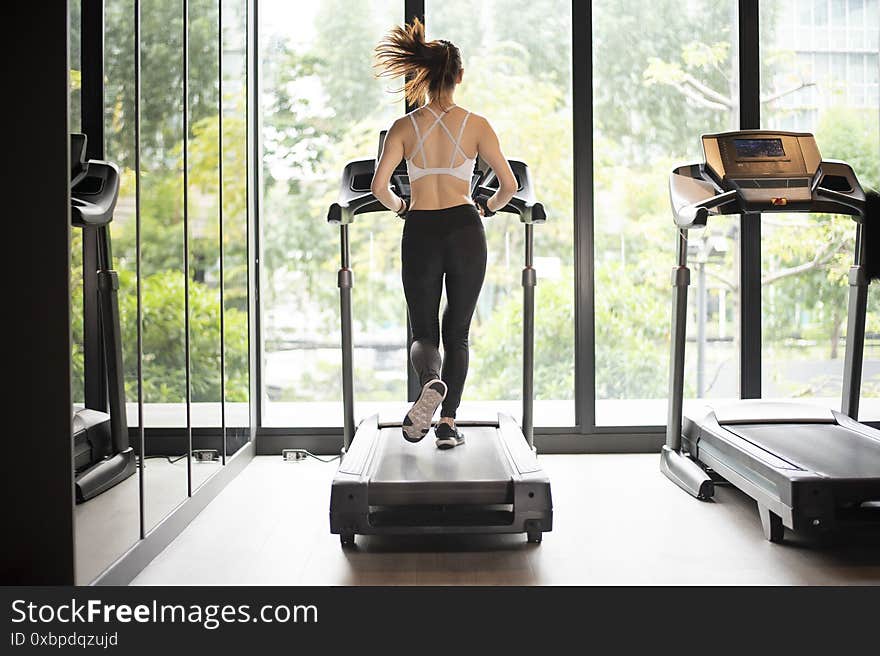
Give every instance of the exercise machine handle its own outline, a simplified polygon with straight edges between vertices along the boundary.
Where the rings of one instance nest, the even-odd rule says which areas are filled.
[[[546,214],[543,205],[539,202],[531,202],[521,197],[515,196],[505,206],[495,211],[516,214],[520,217],[520,221],[525,224],[540,223],[546,222]],[[479,195],[489,198],[497,192],[497,188],[488,187],[477,184],[471,196],[476,199]]]
[[[373,194],[368,192],[348,199],[344,201],[332,203],[329,209],[327,218],[328,222],[345,224],[353,222],[353,216],[370,204],[378,202]]]
[[[736,200],[737,196],[736,190],[731,190],[716,195],[696,203],[685,205],[676,209],[674,215],[676,225],[680,228],[686,229],[705,226],[710,214],[710,210]]]
[[[819,200],[828,200],[841,205],[856,212],[860,216],[864,214],[865,208],[865,202],[862,200],[851,195],[820,186],[816,186],[815,192]]]

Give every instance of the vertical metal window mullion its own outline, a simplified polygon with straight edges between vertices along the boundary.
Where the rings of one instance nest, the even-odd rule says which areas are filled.
[[[248,263],[248,287],[247,291],[248,319],[249,421],[250,439],[255,439],[256,431],[263,426],[262,405],[262,348],[260,330],[259,266],[260,262],[260,202],[261,158],[260,154],[259,51],[258,31],[259,21],[259,0],[247,0],[247,18],[248,24],[246,54],[247,85],[246,122],[248,135],[247,142],[246,168],[248,177],[246,188]]]
[[[103,0],[83,0],[81,10],[81,66],[82,70],[81,91],[81,130],[87,137],[86,155],[88,159],[104,159],[104,122],[103,103],[104,81],[104,11]],[[98,268],[98,231],[110,228],[105,228],[83,230],[83,298],[94,302],[83,302],[84,391],[86,407],[107,412],[107,385],[105,372],[106,364],[103,353],[103,337],[101,333],[96,272]]]
[[[221,443],[222,447],[221,462],[225,466],[227,451],[226,404],[225,386],[226,382],[225,357],[225,300],[224,271],[224,254],[223,169],[223,67],[222,63],[223,55],[223,37],[222,0],[217,0],[218,4],[218,225],[219,253],[220,339],[220,381],[221,425]]]
[[[135,221],[136,310],[136,331],[137,339],[136,350],[138,435],[138,444],[140,463],[138,475],[140,537],[145,539],[146,533],[144,494],[145,489],[143,461],[145,457],[145,436],[143,382],[143,320],[141,242],[141,165],[140,161],[141,99],[141,11],[140,0],[134,0],[134,115]]]
[[[761,398],[762,358],[761,259],[761,214],[743,214],[741,218],[740,227],[740,395],[742,399]],[[739,0],[738,13],[738,30],[740,129],[759,129],[761,125],[760,106],[760,58],[759,5],[758,0]]]
[[[409,350],[412,340],[412,332],[408,311],[406,317],[406,339],[407,396],[409,401],[412,402],[418,398],[421,388],[417,374],[410,361],[409,354]],[[413,18],[417,18],[425,25],[425,0],[405,0],[404,7],[404,22],[409,24]],[[410,105],[409,101],[405,101],[405,114],[417,108],[413,105]]]
[[[183,64],[183,104],[182,121],[183,133],[182,154],[183,176],[183,209],[184,291],[184,322],[185,370],[185,388],[187,455],[187,496],[192,496],[192,433],[191,396],[190,309],[189,260],[188,173],[189,109],[188,97],[189,87],[189,0],[182,0],[183,20],[182,46]]]
[[[575,421],[578,431],[582,434],[595,432],[595,406],[596,400],[595,371],[595,301],[594,297],[595,265],[593,254],[594,216],[593,181],[592,32],[592,3],[572,0],[572,58],[574,197],[573,204],[575,276]]]

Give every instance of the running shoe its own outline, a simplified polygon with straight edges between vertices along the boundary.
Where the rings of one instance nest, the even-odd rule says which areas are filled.
[[[428,381],[423,387],[419,397],[407,413],[402,424],[403,437],[410,442],[419,442],[427,434],[431,427],[433,416],[448,392],[444,382],[438,379]]]
[[[440,422],[435,426],[436,446],[440,449],[444,450],[453,448],[464,443],[465,439],[464,434],[459,431],[457,427],[454,427],[445,422]]]

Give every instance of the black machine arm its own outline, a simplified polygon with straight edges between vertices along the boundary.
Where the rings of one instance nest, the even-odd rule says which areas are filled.
[[[388,211],[375,197],[370,190],[376,162],[375,158],[350,161],[345,167],[342,177],[337,201],[330,206],[327,218],[328,222],[338,224],[348,224],[353,222],[355,215],[364,213]]]
[[[528,166],[520,160],[508,160],[517,182],[517,190],[507,205],[497,211],[518,214],[522,223],[527,224],[546,222],[546,215],[542,204],[536,201],[532,182]],[[489,168],[480,160],[472,185],[472,197],[482,196],[490,197],[495,194],[499,186],[498,178],[495,172]]]
[[[120,183],[118,167],[113,163],[99,160],[87,160],[85,156],[86,146],[85,134],[71,134],[71,219],[74,226],[82,227],[103,226],[111,222],[118,197]]]

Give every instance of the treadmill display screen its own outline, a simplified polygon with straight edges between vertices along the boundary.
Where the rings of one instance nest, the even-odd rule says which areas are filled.
[[[785,157],[785,152],[782,144],[782,140],[778,138],[770,139],[734,139],[733,141],[738,159],[761,159]]]

